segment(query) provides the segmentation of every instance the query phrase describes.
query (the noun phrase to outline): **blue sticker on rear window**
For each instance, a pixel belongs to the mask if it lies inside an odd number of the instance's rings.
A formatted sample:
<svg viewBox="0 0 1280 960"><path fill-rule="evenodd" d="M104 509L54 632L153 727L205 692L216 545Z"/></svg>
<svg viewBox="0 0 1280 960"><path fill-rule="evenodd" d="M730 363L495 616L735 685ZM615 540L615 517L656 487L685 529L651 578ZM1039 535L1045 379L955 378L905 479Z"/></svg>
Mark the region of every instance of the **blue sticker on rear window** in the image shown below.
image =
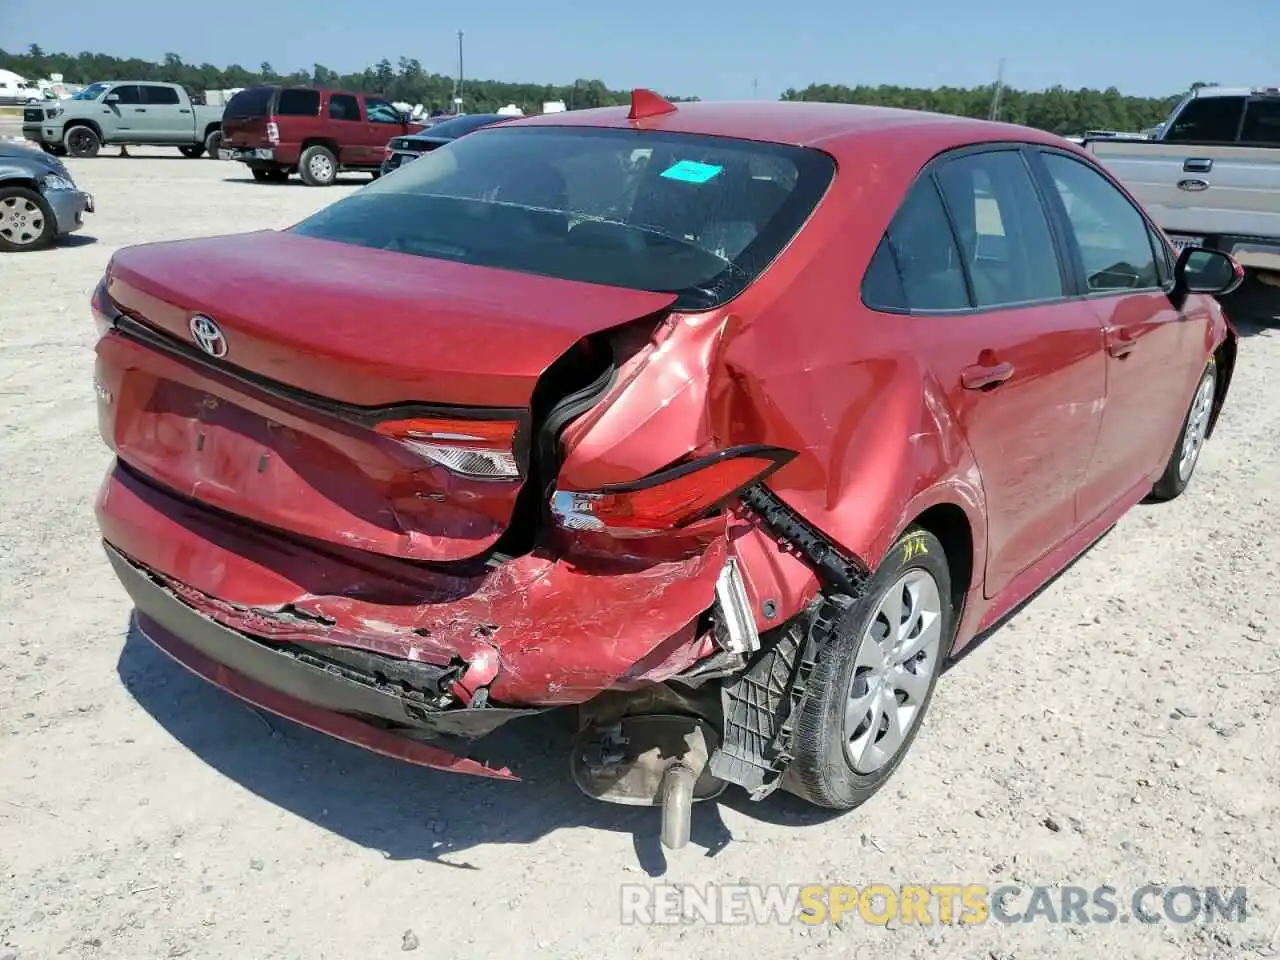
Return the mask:
<svg viewBox="0 0 1280 960"><path fill-rule="evenodd" d="M696 161L684 160L676 163L662 172L661 177L692 183L705 183L713 178L723 170L721 166L702 163Z"/></svg>

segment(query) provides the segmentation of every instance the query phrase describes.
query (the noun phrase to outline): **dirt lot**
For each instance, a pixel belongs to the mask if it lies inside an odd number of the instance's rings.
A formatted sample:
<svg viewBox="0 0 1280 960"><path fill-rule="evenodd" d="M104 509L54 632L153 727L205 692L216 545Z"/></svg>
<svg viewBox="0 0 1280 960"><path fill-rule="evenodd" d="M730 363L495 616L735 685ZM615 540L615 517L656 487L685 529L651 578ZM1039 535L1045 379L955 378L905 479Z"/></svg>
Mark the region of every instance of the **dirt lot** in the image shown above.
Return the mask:
<svg viewBox="0 0 1280 960"><path fill-rule="evenodd" d="M1280 597L1280 539L1274 519L1280 496L1280 336L1247 325L1232 401L1186 498L1165 507L1140 507L1036 601L945 676L925 731L895 781L864 809L839 818L816 815L784 796L755 805L740 796L695 811L694 844L666 860L658 848L653 812L591 804L567 780L565 727L553 719L506 732L488 756L517 764L527 780L511 786L418 770L363 753L254 712L182 672L129 631L129 607L100 550L89 505L109 460L98 438L91 381L93 330L86 299L113 250L131 243L287 225L347 190L253 184L235 164L154 156L71 163L100 206L85 235L51 252L0 258L0 690L0 957L150 957L323 958L547 955L613 959L631 955L1030 958L1273 956L1280 948ZM1113 885L1122 901L1143 884L1248 887L1250 910L1246 923L938 926L782 925L714 929L703 924L642 928L619 924L623 883L853 883Z"/></svg>

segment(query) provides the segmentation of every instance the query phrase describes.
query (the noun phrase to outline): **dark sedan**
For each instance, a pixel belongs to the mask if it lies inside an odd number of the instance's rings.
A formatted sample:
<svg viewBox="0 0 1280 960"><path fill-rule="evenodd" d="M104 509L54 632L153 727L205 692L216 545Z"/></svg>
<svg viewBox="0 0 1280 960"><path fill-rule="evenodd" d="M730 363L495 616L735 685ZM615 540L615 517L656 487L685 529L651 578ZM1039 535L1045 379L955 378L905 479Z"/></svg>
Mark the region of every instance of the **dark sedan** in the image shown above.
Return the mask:
<svg viewBox="0 0 1280 960"><path fill-rule="evenodd" d="M466 114L449 118L433 124L418 134L396 137L388 142L380 173L387 174L416 158L479 128L512 118L501 114Z"/></svg>

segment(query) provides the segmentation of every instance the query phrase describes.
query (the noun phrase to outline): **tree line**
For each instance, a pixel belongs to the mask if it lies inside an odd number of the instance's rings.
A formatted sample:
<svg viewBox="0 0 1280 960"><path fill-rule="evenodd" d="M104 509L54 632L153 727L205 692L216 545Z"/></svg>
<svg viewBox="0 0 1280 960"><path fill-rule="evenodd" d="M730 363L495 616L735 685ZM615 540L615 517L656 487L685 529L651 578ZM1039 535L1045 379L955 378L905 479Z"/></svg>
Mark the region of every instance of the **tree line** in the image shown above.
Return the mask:
<svg viewBox="0 0 1280 960"><path fill-rule="evenodd" d="M341 73L319 63L284 74L265 61L255 71L238 65L190 64L171 52L160 63L97 53L49 53L32 44L24 54L0 50L0 67L36 80L60 72L66 82L79 84L118 79L166 81L182 84L192 91L219 90L272 82L343 88L381 94L393 100L424 105L427 109L450 110L456 90L456 78L446 73L428 71L418 59L401 57L395 66L386 58L358 73ZM1067 135L1093 129L1139 131L1162 121L1182 94L1159 97L1125 96L1117 88L1068 90L1059 86L1036 92L1005 88L999 92L999 119ZM815 84L800 90L787 89L781 100L844 102L916 109L973 117L989 117L996 94L994 86L923 88L860 85L854 86ZM571 109L626 104L630 91L609 89L600 79L581 79L566 85L498 82L464 79L461 92L467 112L489 112L512 102L527 112L540 112L543 102L561 100ZM667 95L670 100L693 100L697 97Z"/></svg>

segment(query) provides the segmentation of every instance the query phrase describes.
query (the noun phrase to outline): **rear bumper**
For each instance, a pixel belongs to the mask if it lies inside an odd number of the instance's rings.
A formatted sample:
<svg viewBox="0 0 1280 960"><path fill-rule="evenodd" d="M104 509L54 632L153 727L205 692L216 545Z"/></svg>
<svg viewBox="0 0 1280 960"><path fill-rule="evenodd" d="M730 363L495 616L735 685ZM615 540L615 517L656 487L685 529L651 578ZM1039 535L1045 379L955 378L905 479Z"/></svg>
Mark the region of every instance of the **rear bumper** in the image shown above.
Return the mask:
<svg viewBox="0 0 1280 960"><path fill-rule="evenodd" d="M583 703L605 690L638 688L676 676L715 650L711 639L699 636L698 621L715 600L715 585L728 553L725 539L717 539L702 553L685 559L599 570L534 553L477 574L457 577L411 564L287 537L208 509L153 485L118 465L105 480L97 501L98 523L108 546L159 577L199 618L167 623L139 603L139 610L187 643L194 642L183 632L205 622L271 642L347 648L418 663L461 670L450 690L462 704L487 702L519 707L545 707ZM367 702L358 711L399 721L405 712L398 703L373 712Z"/></svg>
<svg viewBox="0 0 1280 960"><path fill-rule="evenodd" d="M105 550L116 574L135 604L137 626L141 633L167 655L198 676L249 703L349 743L395 758L437 769L503 779L517 779L508 769L492 767L406 735L409 730L431 736L478 737L515 716L538 712L488 709L439 712L437 720L407 713L404 700L388 692L350 680L225 627L196 612L139 566L108 545ZM396 733L352 714L399 723L407 732Z"/></svg>

